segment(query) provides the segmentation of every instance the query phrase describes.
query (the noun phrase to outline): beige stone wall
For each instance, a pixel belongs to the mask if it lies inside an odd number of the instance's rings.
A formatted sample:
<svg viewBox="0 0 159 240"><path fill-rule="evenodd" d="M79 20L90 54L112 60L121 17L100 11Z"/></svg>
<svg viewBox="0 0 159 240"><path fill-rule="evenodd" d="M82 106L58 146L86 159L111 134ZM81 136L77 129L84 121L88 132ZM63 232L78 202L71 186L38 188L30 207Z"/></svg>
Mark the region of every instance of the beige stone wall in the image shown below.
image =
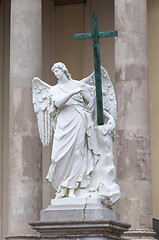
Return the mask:
<svg viewBox="0 0 159 240"><path fill-rule="evenodd" d="M84 32L84 5L82 4L74 4L76 5L58 6L55 8L56 18L56 61L60 61L65 63L69 70L72 75L72 78L77 79L81 79L83 75L83 66L82 62L83 54L83 41L78 41L73 39L73 34L76 33Z"/></svg>
<svg viewBox="0 0 159 240"><path fill-rule="evenodd" d="M153 217L159 219L159 192L158 188L159 182L159 131L159 29L158 25L159 21L159 1L157 0L148 0L148 33L149 61L149 65L150 87L150 108L151 138L151 147L152 169L152 199L153 213Z"/></svg>

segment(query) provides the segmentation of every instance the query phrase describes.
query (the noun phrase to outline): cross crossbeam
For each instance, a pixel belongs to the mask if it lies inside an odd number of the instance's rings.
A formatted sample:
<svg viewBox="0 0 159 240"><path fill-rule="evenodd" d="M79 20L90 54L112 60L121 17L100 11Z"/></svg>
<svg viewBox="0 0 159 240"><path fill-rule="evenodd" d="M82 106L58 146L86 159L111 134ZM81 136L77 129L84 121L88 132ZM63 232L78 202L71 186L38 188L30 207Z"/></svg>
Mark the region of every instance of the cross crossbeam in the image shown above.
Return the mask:
<svg viewBox="0 0 159 240"><path fill-rule="evenodd" d="M92 32L88 33L84 33L74 34L74 40L89 39L93 39L94 60L95 75L96 87L96 93L97 111L97 117L98 125L103 125L104 123L103 114L103 110L102 91L101 75L100 62L100 55L99 42L99 38L106 37L113 37L118 36L118 31L113 31L99 32L98 29L98 16L96 12L92 13Z"/></svg>
<svg viewBox="0 0 159 240"><path fill-rule="evenodd" d="M74 40L76 40L89 39L93 38L93 33L92 32L88 33L84 33L74 34ZM118 31L109 31L105 32L99 32L98 35L99 38L108 37L113 37L118 36Z"/></svg>

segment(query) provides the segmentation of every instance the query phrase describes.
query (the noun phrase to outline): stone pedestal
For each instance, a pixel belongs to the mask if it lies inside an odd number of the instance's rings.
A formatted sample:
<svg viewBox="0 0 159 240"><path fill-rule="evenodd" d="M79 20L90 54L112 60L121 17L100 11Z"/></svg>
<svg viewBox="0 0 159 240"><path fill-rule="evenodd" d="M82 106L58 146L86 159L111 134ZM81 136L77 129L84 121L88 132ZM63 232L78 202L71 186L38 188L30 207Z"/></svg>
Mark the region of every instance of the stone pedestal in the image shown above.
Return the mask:
<svg viewBox="0 0 159 240"><path fill-rule="evenodd" d="M99 198L75 198L73 199L67 198L63 199L55 199L51 201L51 205L46 209L41 211L40 221L32 222L30 224L32 228L37 230L41 235L41 240L64 239L75 239L73 240L82 239L86 240L89 239L103 240L114 239L122 239L122 234L127 231L130 225L121 223L116 219L119 219L119 215L115 214L113 210L106 206L103 199Z"/></svg>

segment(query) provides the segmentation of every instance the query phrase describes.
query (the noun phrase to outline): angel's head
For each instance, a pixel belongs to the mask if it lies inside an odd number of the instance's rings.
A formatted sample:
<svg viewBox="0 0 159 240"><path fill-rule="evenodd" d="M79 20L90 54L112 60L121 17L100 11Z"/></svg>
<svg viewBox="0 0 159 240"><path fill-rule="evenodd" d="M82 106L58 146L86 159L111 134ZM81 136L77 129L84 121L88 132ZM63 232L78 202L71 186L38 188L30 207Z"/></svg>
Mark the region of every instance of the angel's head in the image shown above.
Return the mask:
<svg viewBox="0 0 159 240"><path fill-rule="evenodd" d="M65 65L66 64L60 63L62 62L58 62L56 63L52 66L51 70L55 75L56 76L55 72L56 73L57 68L58 69L59 69L65 74L69 81L71 79L71 75L68 71L68 70Z"/></svg>

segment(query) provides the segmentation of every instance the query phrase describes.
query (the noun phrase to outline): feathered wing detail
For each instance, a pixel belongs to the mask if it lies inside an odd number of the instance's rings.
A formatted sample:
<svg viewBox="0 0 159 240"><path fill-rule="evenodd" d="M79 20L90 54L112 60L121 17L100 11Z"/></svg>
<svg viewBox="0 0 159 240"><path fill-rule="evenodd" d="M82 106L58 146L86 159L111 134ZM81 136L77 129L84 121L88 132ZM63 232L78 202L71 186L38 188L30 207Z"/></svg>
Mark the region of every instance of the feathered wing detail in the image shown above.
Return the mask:
<svg viewBox="0 0 159 240"><path fill-rule="evenodd" d="M32 94L33 100L34 110L37 116L37 120L38 124L40 138L42 143L44 147L47 147L50 143L52 139L52 135L53 131L52 132L53 120L53 114L52 114L54 106L50 96L49 95L49 89L52 87L41 80L39 78L35 77L32 82Z"/></svg>
<svg viewBox="0 0 159 240"><path fill-rule="evenodd" d="M115 93L114 88L108 73L105 68L101 66L101 74L102 88L103 106L104 110L106 110L114 119L116 125L117 119L117 106ZM95 73L93 72L92 74L82 80L83 83L93 86L95 86Z"/></svg>
<svg viewBox="0 0 159 240"><path fill-rule="evenodd" d="M95 86L95 72L94 72L87 77L81 80L81 82L82 82L89 85L94 86Z"/></svg>

